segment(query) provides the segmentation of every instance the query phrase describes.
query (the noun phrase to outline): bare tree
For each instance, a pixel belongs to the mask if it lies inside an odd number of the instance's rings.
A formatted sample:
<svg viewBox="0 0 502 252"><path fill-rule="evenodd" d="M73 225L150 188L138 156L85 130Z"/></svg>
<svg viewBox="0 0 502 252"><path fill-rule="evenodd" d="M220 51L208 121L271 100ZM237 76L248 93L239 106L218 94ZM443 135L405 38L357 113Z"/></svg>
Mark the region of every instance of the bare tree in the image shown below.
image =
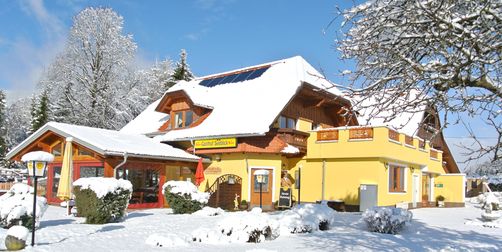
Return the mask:
<svg viewBox="0 0 502 252"><path fill-rule="evenodd" d="M353 95L379 101L376 105L372 103L372 113L377 114L384 110L394 111L393 115L389 115L389 120L399 111L416 111L420 104L428 104L434 106L442 115L443 127L460 121L460 114L466 114L470 117L483 120L498 133L497 142L492 146L479 145L477 148L469 150L471 154L476 153L478 158L489 154L492 161L501 159L502 98L501 73L502 31L502 0L373 0L346 10L339 10L343 19L340 38L336 40L343 59L355 60L356 64L355 70L341 73L348 76L351 84L346 87ZM365 108L364 99L359 99L356 107ZM480 143L476 138L475 133L471 131L473 139ZM413 98L403 103L403 97ZM395 103L400 103L397 111Z"/></svg>

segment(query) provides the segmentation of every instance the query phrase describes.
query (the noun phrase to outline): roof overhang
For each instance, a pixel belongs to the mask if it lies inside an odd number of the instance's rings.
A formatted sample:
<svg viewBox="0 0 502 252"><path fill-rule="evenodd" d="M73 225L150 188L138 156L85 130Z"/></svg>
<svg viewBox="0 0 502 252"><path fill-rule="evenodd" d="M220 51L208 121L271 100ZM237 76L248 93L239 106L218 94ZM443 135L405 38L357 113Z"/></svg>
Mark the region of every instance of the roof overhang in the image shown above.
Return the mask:
<svg viewBox="0 0 502 252"><path fill-rule="evenodd" d="M48 123L35 132L22 142L6 154L5 158L9 160L15 157L18 153L22 151L35 141L36 141L46 133L51 132L55 134L64 138L71 137L73 138L73 142L90 150L102 156L119 156L121 157L127 154L128 156L132 157L152 159L163 160L168 160L188 162L198 162L198 159L185 158L179 157L164 156L141 154L134 154L126 152L105 150L93 144L83 140L76 136L70 134L66 132L55 127Z"/></svg>

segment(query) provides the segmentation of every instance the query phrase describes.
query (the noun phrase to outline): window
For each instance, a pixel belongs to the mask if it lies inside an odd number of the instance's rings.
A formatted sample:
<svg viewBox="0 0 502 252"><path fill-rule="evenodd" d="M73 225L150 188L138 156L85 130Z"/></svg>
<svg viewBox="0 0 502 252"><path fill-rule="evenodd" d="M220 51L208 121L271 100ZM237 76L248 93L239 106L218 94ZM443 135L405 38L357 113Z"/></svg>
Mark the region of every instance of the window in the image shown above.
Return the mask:
<svg viewBox="0 0 502 252"><path fill-rule="evenodd" d="M320 123L312 123L311 128L311 130L318 130L322 129L322 127Z"/></svg>
<svg viewBox="0 0 502 252"><path fill-rule="evenodd" d="M296 119L283 116L279 116L279 127L281 128L285 128L296 129Z"/></svg>
<svg viewBox="0 0 502 252"><path fill-rule="evenodd" d="M104 177L104 167L102 167L96 166L98 167L92 166L81 166L80 169L80 178L95 177Z"/></svg>
<svg viewBox="0 0 502 252"><path fill-rule="evenodd" d="M193 121L193 112L191 111L186 111L185 114L185 127L187 127L191 125Z"/></svg>
<svg viewBox="0 0 502 252"><path fill-rule="evenodd" d="M174 128L182 128L183 126L183 122L182 115L183 117L183 112L177 112L175 113Z"/></svg>
<svg viewBox="0 0 502 252"><path fill-rule="evenodd" d="M404 183L405 177L405 167L393 165L389 165L389 192L405 192L405 187Z"/></svg>
<svg viewBox="0 0 502 252"><path fill-rule="evenodd" d="M55 156L61 156L62 152L62 145L63 144L59 143L53 147L52 146L52 150L51 153Z"/></svg>
<svg viewBox="0 0 502 252"><path fill-rule="evenodd" d="M477 180L472 180L471 183L471 188L476 189L478 187Z"/></svg>
<svg viewBox="0 0 502 252"><path fill-rule="evenodd" d="M189 127L194 121L194 115L193 111L189 110L184 111L174 112L174 115L173 128L180 128Z"/></svg>
<svg viewBox="0 0 502 252"><path fill-rule="evenodd" d="M91 156L92 158L93 154L93 153L85 149L79 148L77 154L79 156Z"/></svg>

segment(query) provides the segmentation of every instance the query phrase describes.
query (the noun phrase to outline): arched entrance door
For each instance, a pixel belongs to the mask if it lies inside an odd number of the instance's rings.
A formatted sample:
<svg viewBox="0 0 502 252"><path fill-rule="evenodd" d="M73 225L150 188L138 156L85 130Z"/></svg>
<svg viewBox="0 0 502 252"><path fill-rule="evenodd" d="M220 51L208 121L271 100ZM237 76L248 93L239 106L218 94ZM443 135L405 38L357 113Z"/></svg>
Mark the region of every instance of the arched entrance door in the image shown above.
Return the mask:
<svg viewBox="0 0 502 252"><path fill-rule="evenodd" d="M235 206L234 201L237 195L240 201L241 198L242 178L236 175L232 174L226 174L217 178L213 185L206 191L211 193L208 205L212 207L220 207L224 209L229 210L234 209Z"/></svg>

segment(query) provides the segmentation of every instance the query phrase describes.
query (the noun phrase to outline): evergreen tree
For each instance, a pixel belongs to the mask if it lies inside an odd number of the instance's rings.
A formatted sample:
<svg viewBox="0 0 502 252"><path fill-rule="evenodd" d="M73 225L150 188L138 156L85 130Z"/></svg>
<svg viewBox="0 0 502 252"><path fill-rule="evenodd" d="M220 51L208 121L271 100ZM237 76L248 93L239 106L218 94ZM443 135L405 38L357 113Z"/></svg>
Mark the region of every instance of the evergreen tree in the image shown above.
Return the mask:
<svg viewBox="0 0 502 252"><path fill-rule="evenodd" d="M5 94L3 90L0 90L0 157L3 162L6 153L7 151L6 138L5 140L7 126L6 128L6 118L5 114L6 104L5 98L6 98Z"/></svg>
<svg viewBox="0 0 502 252"><path fill-rule="evenodd" d="M187 54L185 50L186 49L182 49L180 55L180 61L176 63L176 68L175 66L174 72L169 82L167 82L166 88L168 88L172 86L178 82L179 81L183 80L188 81L193 80L194 76L190 69L186 59L187 58Z"/></svg>
<svg viewBox="0 0 502 252"><path fill-rule="evenodd" d="M31 133L35 132L37 130L42 127L42 126L48 122L49 107L49 103L47 91L43 91L40 95L39 97L35 97L32 101L31 116Z"/></svg>

